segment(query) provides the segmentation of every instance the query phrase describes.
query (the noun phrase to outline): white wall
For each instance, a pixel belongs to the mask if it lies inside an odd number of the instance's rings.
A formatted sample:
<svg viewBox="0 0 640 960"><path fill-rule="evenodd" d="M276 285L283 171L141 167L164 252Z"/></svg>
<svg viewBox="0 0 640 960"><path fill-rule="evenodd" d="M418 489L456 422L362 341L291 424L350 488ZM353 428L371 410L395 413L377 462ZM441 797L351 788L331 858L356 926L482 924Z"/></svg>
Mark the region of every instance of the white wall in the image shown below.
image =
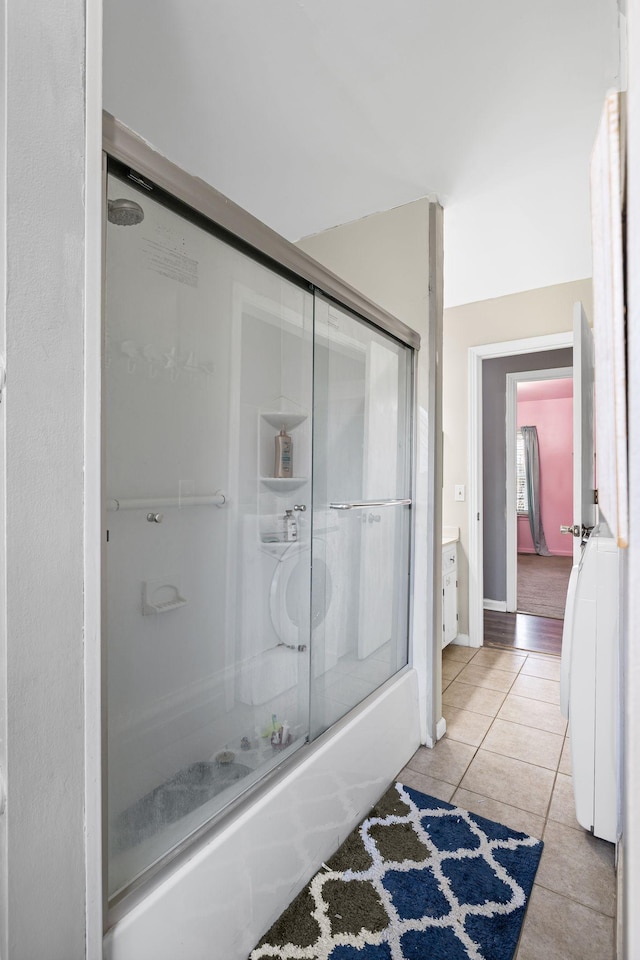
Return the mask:
<svg viewBox="0 0 640 960"><path fill-rule="evenodd" d="M442 259L440 210L425 199L325 231L301 241L297 245L418 332L422 339L417 368L417 480L415 514L416 553L414 566L413 629L413 662L419 673L424 736L429 743L436 740L436 724L441 715L441 704L438 699L440 658L434 657L435 643L434 635L438 628L440 591L433 588L440 575L440 491L433 475L435 450L429 451L429 430L435 433L434 446L439 445L439 401ZM438 545L433 558L428 551L433 526ZM430 492L430 484L435 485L435 493Z"/></svg>
<svg viewBox="0 0 640 960"><path fill-rule="evenodd" d="M252 3L250 19L238 4L160 3L155 0L110 0L105 9L105 107L185 168L209 182L291 240L426 196L438 197L445 209L446 303L455 305L590 276L588 167L604 93L616 83L618 69L617 0L564 0L560 3L509 4L501 0L459 0L455 4L408 1L399 8L382 0L345 4L335 0L305 4L283 0L275 7Z"/></svg>
<svg viewBox="0 0 640 960"><path fill-rule="evenodd" d="M100 191L99 131L100 55L85 62L86 35L99 33L99 4L76 0L54 7L45 0L5 0L6 53L3 98L6 123L3 188L6 193L6 284L3 288L2 352L6 351L8 388L1 407L4 520L0 557L6 602L2 607L2 760L7 786L7 803L2 822L3 924L0 952L5 957L43 957L66 960L93 950L94 899L100 895L87 879L85 824L93 821L85 802L85 780L91 778L99 798L99 781L85 760L85 637L93 652L94 632L85 631L84 567L85 425L85 307L93 330L99 333L99 287L87 287L88 261L99 247L99 218L85 247L85 220Z"/></svg>
<svg viewBox="0 0 640 960"><path fill-rule="evenodd" d="M640 67L640 0L629 0L629 84L628 117L627 207L628 387L630 533L626 572L626 606L624 610L624 646L622 659L623 733L624 790L622 830L623 868L619 872L619 912L624 923L625 951L622 956L629 959L640 955L640 920L637 907L640 897L640 820L637 800L640 790L640 646L637 641L640 631L640 592L637 587L640 580L640 269Z"/></svg>
<svg viewBox="0 0 640 960"><path fill-rule="evenodd" d="M454 502L454 485L463 484L468 488L469 476L468 453L468 350L472 346L570 331L572 322L572 305L577 300L582 300L590 317L592 296L590 280L574 282L447 309L444 314L443 353L443 420L444 442L443 467L443 524L460 528L460 544L458 556L459 602L459 621L461 634L468 634L468 557L469 541L468 502Z"/></svg>
<svg viewBox="0 0 640 960"><path fill-rule="evenodd" d="M498 180L478 185L472 194L454 198L445 205L445 307L452 307L591 277L591 254L589 200L589 157L591 145L587 137L581 145L571 144L567 152L559 154L548 167L542 163L533 170L523 170L515 164L510 172Z"/></svg>

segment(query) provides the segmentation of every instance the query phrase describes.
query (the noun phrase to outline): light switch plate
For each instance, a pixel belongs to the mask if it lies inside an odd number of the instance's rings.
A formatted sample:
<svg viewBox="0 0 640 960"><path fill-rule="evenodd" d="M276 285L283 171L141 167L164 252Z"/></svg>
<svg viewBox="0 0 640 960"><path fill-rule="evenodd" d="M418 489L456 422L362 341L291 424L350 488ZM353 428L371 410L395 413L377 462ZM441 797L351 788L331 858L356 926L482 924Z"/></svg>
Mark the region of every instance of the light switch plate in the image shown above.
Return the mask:
<svg viewBox="0 0 640 960"><path fill-rule="evenodd" d="M454 485L454 501L465 501L465 485Z"/></svg>

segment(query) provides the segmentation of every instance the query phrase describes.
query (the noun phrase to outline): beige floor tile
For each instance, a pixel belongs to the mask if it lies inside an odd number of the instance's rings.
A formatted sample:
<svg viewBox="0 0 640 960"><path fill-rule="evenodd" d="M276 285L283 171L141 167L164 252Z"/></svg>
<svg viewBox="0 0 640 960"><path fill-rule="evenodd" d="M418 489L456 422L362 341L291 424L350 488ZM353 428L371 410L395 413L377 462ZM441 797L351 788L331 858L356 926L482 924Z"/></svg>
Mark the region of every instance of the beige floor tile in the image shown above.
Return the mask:
<svg viewBox="0 0 640 960"><path fill-rule="evenodd" d="M544 819L531 813L464 789L458 788L453 795L451 802L462 808L537 838L542 838L544 826Z"/></svg>
<svg viewBox="0 0 640 960"><path fill-rule="evenodd" d="M443 703L443 714L446 720L447 727L446 736L451 739L477 746L481 744L492 722L492 718Z"/></svg>
<svg viewBox="0 0 640 960"><path fill-rule="evenodd" d="M614 924L612 919L579 904L534 885L524 922L523 930L517 954L517 960L614 960Z"/></svg>
<svg viewBox="0 0 640 960"><path fill-rule="evenodd" d="M483 749L553 770L557 769L564 740L560 735L502 720L496 718L482 745Z"/></svg>
<svg viewBox="0 0 640 960"><path fill-rule="evenodd" d="M450 801L452 796L455 791L455 785L449 783L418 772L407 765L400 773L397 778L399 782L421 792L446 802Z"/></svg>
<svg viewBox="0 0 640 960"><path fill-rule="evenodd" d="M459 645L450 642L443 650L443 658L457 660L463 663L466 663L473 658L479 648Z"/></svg>
<svg viewBox="0 0 640 960"><path fill-rule="evenodd" d="M488 716L495 717L503 702L505 696L503 692L480 687L468 683L464 683L456 679L450 685L444 693L442 699L444 704L455 706Z"/></svg>
<svg viewBox="0 0 640 960"><path fill-rule="evenodd" d="M511 758L492 753L480 748L470 765L460 784L462 788L533 813L545 817L555 777L552 771Z"/></svg>
<svg viewBox="0 0 640 960"><path fill-rule="evenodd" d="M570 741L568 737L565 739L558 769L559 773L561 773L570 776L572 775L571 754Z"/></svg>
<svg viewBox="0 0 640 960"><path fill-rule="evenodd" d="M534 657L530 655L522 669L521 675L526 676L531 676L558 681L560 680L560 658L550 659L545 659Z"/></svg>
<svg viewBox="0 0 640 960"><path fill-rule="evenodd" d="M474 746L445 738L438 742L433 749L422 747L417 751L408 763L409 767L419 773L457 785L461 779L476 751Z"/></svg>
<svg viewBox="0 0 640 960"><path fill-rule="evenodd" d="M557 705L518 696L511 692L506 698L502 707L498 714L499 718L561 735L566 731L567 722L561 713Z"/></svg>
<svg viewBox="0 0 640 960"><path fill-rule="evenodd" d="M560 686L558 681L544 679L520 674L516 679L513 685L511 692L515 695L558 705L560 704Z"/></svg>
<svg viewBox="0 0 640 960"><path fill-rule="evenodd" d="M450 659L443 659L442 664L442 679L451 682L465 667L465 663L461 661Z"/></svg>
<svg viewBox="0 0 640 960"><path fill-rule="evenodd" d="M558 773L552 796L548 817L551 820L562 823L575 829L581 830L583 829L576 819L575 812L575 802L572 781L571 777Z"/></svg>
<svg viewBox="0 0 640 960"><path fill-rule="evenodd" d="M484 647L479 649L473 661L474 666L479 666L487 668L494 667L510 672L517 673L526 661L526 655L521 655L492 649Z"/></svg>
<svg viewBox="0 0 640 960"><path fill-rule="evenodd" d="M443 678L442 685L442 690L443 694L444 692L450 685L452 681L444 679Z"/></svg>
<svg viewBox="0 0 640 960"><path fill-rule="evenodd" d="M460 673L458 678L462 682L473 684L477 686L500 691L504 693L508 692L514 682L515 674L493 667L488 668L476 666L475 660L466 666Z"/></svg>
<svg viewBox="0 0 640 960"><path fill-rule="evenodd" d="M587 833L553 821L548 821L543 838L545 845L535 882L547 889L568 896L584 905L613 917L615 912L614 846Z"/></svg>

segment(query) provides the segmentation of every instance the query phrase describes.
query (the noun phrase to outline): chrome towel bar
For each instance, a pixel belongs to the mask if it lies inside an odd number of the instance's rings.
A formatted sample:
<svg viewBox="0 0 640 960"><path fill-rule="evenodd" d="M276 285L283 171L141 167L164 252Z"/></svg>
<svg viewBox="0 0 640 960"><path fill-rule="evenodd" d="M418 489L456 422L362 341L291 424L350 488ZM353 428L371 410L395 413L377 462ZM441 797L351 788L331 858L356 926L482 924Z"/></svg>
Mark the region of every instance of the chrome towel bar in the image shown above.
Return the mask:
<svg viewBox="0 0 640 960"><path fill-rule="evenodd" d="M159 508L213 505L221 507L227 503L227 498L224 492L218 491L212 495L176 497L154 497L134 499L107 499L107 511L133 510L138 509L151 510Z"/></svg>
<svg viewBox="0 0 640 960"><path fill-rule="evenodd" d="M371 507L406 506L412 505L412 499L386 499L384 500L354 501L350 502L333 502L329 504L330 509L338 510L367 509Z"/></svg>

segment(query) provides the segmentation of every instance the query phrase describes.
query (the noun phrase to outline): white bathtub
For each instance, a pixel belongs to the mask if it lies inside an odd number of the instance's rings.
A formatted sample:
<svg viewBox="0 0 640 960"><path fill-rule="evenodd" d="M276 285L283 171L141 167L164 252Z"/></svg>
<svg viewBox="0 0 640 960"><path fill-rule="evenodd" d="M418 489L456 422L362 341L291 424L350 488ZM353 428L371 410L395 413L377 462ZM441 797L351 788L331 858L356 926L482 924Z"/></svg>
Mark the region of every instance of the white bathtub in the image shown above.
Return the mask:
<svg viewBox="0 0 640 960"><path fill-rule="evenodd" d="M409 668L309 749L304 759L253 803L154 888L109 930L105 938L104 960L246 960L251 949L284 908L361 819L420 744L417 673Z"/></svg>

